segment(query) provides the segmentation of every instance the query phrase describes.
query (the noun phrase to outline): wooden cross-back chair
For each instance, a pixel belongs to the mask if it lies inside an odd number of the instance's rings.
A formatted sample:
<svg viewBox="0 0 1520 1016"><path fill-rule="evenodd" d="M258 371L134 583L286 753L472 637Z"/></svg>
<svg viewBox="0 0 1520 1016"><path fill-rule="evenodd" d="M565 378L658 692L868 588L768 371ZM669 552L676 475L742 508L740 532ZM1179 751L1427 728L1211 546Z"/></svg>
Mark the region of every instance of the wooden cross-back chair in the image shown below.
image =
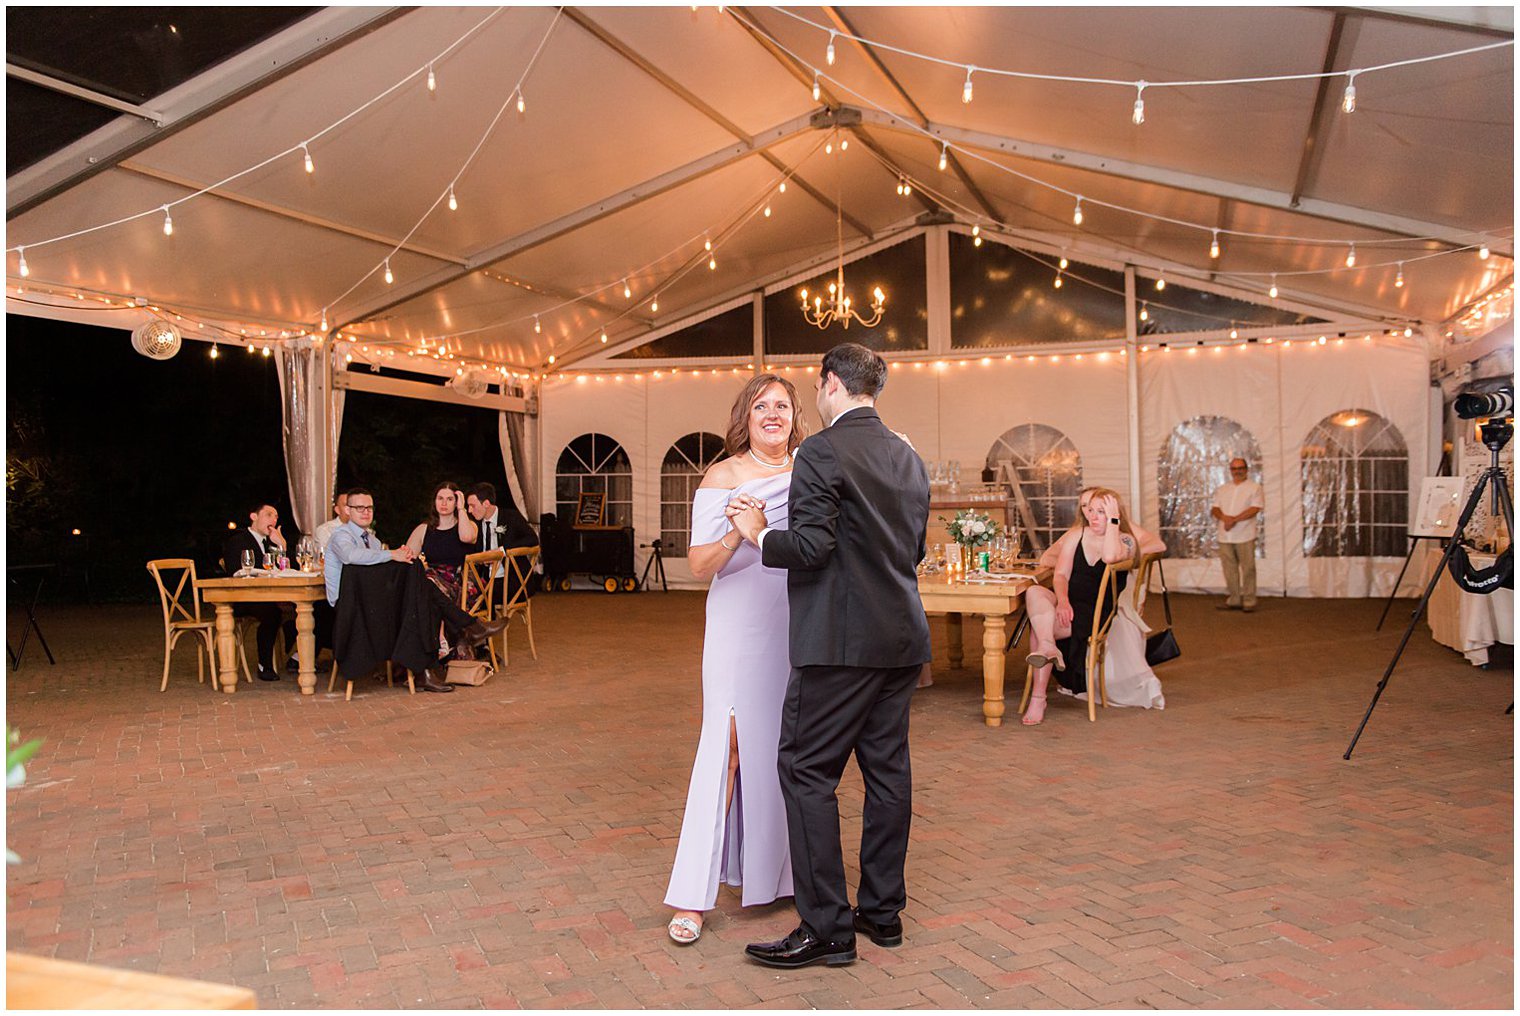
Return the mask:
<svg viewBox="0 0 1520 1016"><path fill-rule="evenodd" d="M528 582L535 572L539 561L541 548L535 547L516 548L506 551L507 582L504 591L505 601L501 604L498 616L510 619L521 617L527 629L533 660L537 659L532 623L531 600L528 591ZM507 652L509 626L502 634L503 662L507 660Z"/></svg>
<svg viewBox="0 0 1520 1016"><path fill-rule="evenodd" d="M495 619L496 601L496 587L491 577L495 567L503 562L506 553L501 548L468 554L465 558L460 594L460 608L483 622ZM495 642L488 640L486 644L493 670L499 669ZM504 664L506 654L504 633L502 656Z"/></svg>
<svg viewBox="0 0 1520 1016"><path fill-rule="evenodd" d="M181 636L188 632L196 636L198 681L205 683L206 668L215 676L214 620L201 617L201 602L194 561L190 559L171 558L148 561L147 568L155 582L159 594L163 614L165 645L164 667L160 690L166 691L172 651Z"/></svg>
<svg viewBox="0 0 1520 1016"><path fill-rule="evenodd" d="M1087 703L1090 722L1095 722L1097 706L1107 707L1105 677L1107 641L1110 629L1118 613L1118 575L1136 570L1132 561L1127 561L1107 564L1100 582L1097 604L1102 605L1106 600L1112 604L1104 617L1096 619L1086 647L1085 658L1087 685ZM1019 714L1025 713L1032 694L1034 666L1027 666L1024 686L1019 708Z"/></svg>

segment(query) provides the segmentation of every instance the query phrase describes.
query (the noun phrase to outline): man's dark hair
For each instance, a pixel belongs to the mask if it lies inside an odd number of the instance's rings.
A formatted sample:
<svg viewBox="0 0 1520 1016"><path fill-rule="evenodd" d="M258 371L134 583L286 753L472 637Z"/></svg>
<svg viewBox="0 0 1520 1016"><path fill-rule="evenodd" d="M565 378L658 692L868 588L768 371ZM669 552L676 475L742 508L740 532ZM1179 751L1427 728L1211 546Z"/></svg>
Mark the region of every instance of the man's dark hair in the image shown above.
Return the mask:
<svg viewBox="0 0 1520 1016"><path fill-rule="evenodd" d="M351 501L353 497L361 495L367 495L373 500L374 495L369 489L357 486L351 488L344 492L344 495Z"/></svg>
<svg viewBox="0 0 1520 1016"><path fill-rule="evenodd" d="M473 496L483 502L488 502L494 505L497 504L497 496L495 486L488 482L481 482L473 485L467 492L467 496Z"/></svg>
<svg viewBox="0 0 1520 1016"><path fill-rule="evenodd" d="M851 396L876 398L885 386L887 375L887 368L884 359L872 350L855 343L841 343L830 349L823 358L819 376L831 374L838 378Z"/></svg>
<svg viewBox="0 0 1520 1016"><path fill-rule="evenodd" d="M264 501L253 503L248 509L247 514L250 518L262 511L262 507L272 506L270 502Z"/></svg>

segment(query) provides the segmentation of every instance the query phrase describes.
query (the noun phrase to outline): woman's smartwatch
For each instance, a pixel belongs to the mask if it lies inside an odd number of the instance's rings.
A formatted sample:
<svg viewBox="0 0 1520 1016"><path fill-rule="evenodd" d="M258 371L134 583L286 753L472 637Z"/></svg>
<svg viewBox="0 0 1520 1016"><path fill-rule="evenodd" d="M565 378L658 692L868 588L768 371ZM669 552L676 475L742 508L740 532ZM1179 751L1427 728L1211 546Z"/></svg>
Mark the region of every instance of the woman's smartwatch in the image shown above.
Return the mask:
<svg viewBox="0 0 1520 1016"><path fill-rule="evenodd" d="M1120 519L1115 517L1110 517L1108 521L1111 524L1116 525L1120 524Z"/></svg>

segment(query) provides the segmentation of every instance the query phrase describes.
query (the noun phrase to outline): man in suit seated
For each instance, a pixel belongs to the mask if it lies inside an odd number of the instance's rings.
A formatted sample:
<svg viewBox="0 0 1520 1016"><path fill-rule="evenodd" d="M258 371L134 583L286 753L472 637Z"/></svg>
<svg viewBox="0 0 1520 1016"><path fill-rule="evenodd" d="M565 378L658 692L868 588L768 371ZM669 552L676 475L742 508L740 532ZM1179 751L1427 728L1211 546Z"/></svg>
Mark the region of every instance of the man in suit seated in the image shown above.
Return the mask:
<svg viewBox="0 0 1520 1016"><path fill-rule="evenodd" d="M506 620L481 621L467 613L429 581L374 585L368 595L414 597L398 604L393 601L378 605L386 608L375 613L404 618L425 617L424 623L392 632L376 632L358 624L352 628L363 631L367 641L358 654L366 659L377 655L381 662L391 658L420 676L423 691L445 693L454 691L439 670L437 653L439 624L449 628L453 642L472 648L499 634L506 626ZM415 552L406 545L388 551L368 529L375 510L373 493L363 487L346 492L350 520L335 530L327 546L324 562L324 577L328 605L335 611L334 649L341 662L351 652L343 643L347 628L338 607L344 568L383 565L393 562L417 568ZM386 644L375 653L375 639Z"/></svg>
<svg viewBox="0 0 1520 1016"><path fill-rule="evenodd" d="M482 482L471 487L466 498L466 508L479 525L480 534L475 548L476 552L498 549L509 550L518 548L539 546L539 538L525 518L512 501L498 505L494 485ZM504 604L517 594L519 580L514 573L510 588L504 588L505 565L498 565L493 569L492 580L497 586L494 603ZM538 590L539 576L532 572L527 578L527 594L530 598Z"/></svg>
<svg viewBox="0 0 1520 1016"><path fill-rule="evenodd" d="M241 568L244 551L252 551L254 567L263 567L266 555L277 557L286 552L286 541L280 529L278 510L271 505L260 503L249 510L249 526L231 533L224 544L221 562L224 574L230 576ZM273 652L277 636L284 627L287 648L294 646L296 632L293 621L285 620L281 604L275 603L238 603L233 606L234 616L254 618L257 622L256 640L258 663L258 679L266 681L278 681L280 676L273 663ZM287 661L285 670L293 674L298 673L299 663L293 653Z"/></svg>

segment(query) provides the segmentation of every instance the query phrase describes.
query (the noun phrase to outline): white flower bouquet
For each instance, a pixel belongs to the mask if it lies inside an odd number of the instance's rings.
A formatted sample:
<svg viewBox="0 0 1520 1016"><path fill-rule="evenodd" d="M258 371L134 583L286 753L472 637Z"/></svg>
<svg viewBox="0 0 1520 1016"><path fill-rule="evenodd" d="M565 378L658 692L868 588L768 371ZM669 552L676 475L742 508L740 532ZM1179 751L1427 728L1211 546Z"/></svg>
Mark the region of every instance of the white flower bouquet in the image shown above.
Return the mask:
<svg viewBox="0 0 1520 1016"><path fill-rule="evenodd" d="M988 544L1000 535L1000 528L990 515L963 508L951 521L939 515L938 520L946 523L948 532L952 539L969 549Z"/></svg>

